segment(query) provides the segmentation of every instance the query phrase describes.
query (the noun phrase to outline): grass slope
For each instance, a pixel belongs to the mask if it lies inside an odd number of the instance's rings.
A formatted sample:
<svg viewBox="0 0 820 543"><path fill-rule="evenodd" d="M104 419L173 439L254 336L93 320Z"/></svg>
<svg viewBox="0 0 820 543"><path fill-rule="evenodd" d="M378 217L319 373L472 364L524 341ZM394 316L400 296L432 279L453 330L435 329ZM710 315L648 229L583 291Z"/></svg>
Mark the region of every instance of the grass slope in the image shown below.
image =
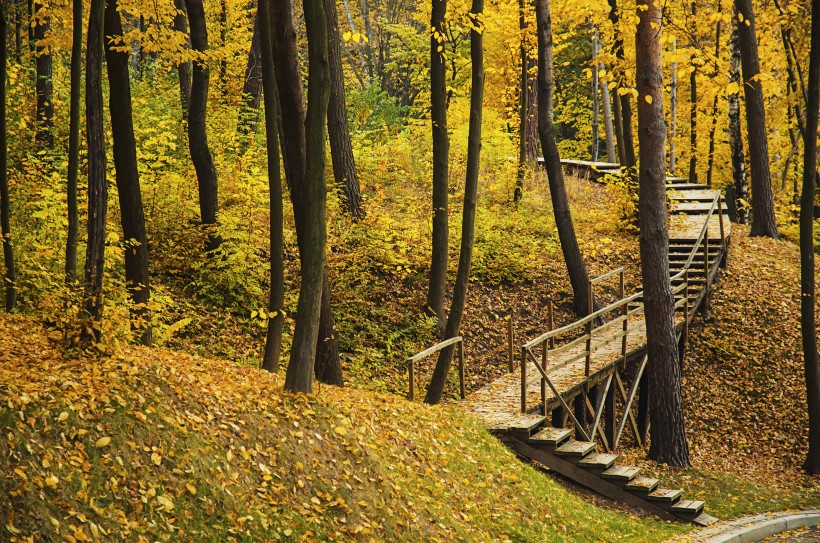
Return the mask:
<svg viewBox="0 0 820 543"><path fill-rule="evenodd" d="M599 509L520 461L476 423L453 409L429 408L389 396L356 390L323 387L313 396L283 394L278 377L230 362L200 358L161 349L126 348L111 357L65 359L35 322L24 317L0 317L0 459L0 538L4 541L288 541L333 540L392 541L658 541L687 528Z"/></svg>

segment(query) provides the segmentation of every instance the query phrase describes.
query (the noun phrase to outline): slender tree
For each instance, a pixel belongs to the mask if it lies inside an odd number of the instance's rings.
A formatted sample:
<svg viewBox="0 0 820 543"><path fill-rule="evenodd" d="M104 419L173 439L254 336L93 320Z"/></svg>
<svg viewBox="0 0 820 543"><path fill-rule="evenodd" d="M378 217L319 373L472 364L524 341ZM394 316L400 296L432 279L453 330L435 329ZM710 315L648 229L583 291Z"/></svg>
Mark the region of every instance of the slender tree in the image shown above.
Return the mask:
<svg viewBox="0 0 820 543"><path fill-rule="evenodd" d="M94 321L98 321L102 318L103 300L104 252L105 248L107 201L106 168L106 157L103 118L102 65L104 33L103 28L104 20L105 0L92 0L89 16L86 51L86 120L88 167L88 203L87 242L84 275L85 284L84 303L86 317ZM95 328L93 334L99 340L99 329Z"/></svg>
<svg viewBox="0 0 820 543"><path fill-rule="evenodd" d="M5 307L7 312L11 312L15 308L16 300L16 274L10 227L10 208L7 172L7 138L6 105L7 47L6 41L7 35L7 24L6 3L0 0L0 240L3 246L5 275Z"/></svg>
<svg viewBox="0 0 820 543"><path fill-rule="evenodd" d="M150 299L149 257L143 205L139 181L136 146L133 125L129 70L129 56L127 52L114 50L123 35L123 30L117 0L107 0L105 12L105 49L109 87L109 108L112 128L113 154L123 236L125 243L125 272L126 286L131 302L132 323L140 345L150 345L152 341L152 330L147 305Z"/></svg>
<svg viewBox="0 0 820 543"><path fill-rule="evenodd" d="M53 145L53 114L54 110L52 98L53 91L52 70L52 57L50 48L42 44L50 27L50 16L43 13L47 10L41 2L35 1L33 6L34 12L33 35L35 58L35 67L36 81L35 85L36 97L36 117L37 121L36 140L41 143L50 147Z"/></svg>
<svg viewBox="0 0 820 543"><path fill-rule="evenodd" d="M306 161L302 207L304 226L302 235L297 231L302 273L292 350L285 381L285 389L294 392L312 393L314 362L316 354L325 266L325 245L326 239L325 206L326 190L324 177L325 155L325 133L330 83L328 59L327 26L322 0L303 0L308 40L308 97L305 121L305 153Z"/></svg>
<svg viewBox="0 0 820 543"><path fill-rule="evenodd" d="M618 147L622 165L631 168L636 166L633 132L632 125L631 93L623 93L616 100L616 134L619 138ZM620 66L621 76L620 87L628 86L623 73L623 67L625 63L625 55L623 38L620 28L620 17L618 11L617 0L607 0L610 8L608 16L615 34L614 47L614 52Z"/></svg>
<svg viewBox="0 0 820 543"><path fill-rule="evenodd" d="M698 102L697 80L698 64L693 57L692 62L692 70L690 74L690 152L689 175L689 182L696 185L698 181L697 168L697 134L698 112L697 106ZM693 21L697 21L697 4L694 0L691 4L691 10ZM695 40L694 47L699 46Z"/></svg>
<svg viewBox="0 0 820 543"><path fill-rule="evenodd" d="M806 460L803 466L806 471L812 474L820 474L820 366L818 362L818 353L815 314L814 234L813 230L815 195L815 187L818 175L817 164L818 109L820 109L820 15L820 0L812 0L812 13L810 60L808 79L808 91L806 113L806 131L804 139L804 160L803 183L800 211L801 296L801 324L802 340L809 421L809 446Z"/></svg>
<svg viewBox="0 0 820 543"><path fill-rule="evenodd" d="M741 224L747 224L748 185L746 175L746 169L741 131L739 91L740 85L740 55L739 40L737 28L737 18L735 15L730 40L730 50L729 81L737 85L738 91L728 95L728 132L731 157L736 221Z"/></svg>
<svg viewBox="0 0 820 543"><path fill-rule="evenodd" d="M444 328L445 314L444 307L447 273L448 251L448 194L449 140L447 129L447 109L446 68L444 56L446 33L445 27L447 0L432 0L430 50L431 117L433 149L432 199L433 214L432 225L432 251L427 298L427 309L437 317L440 331Z"/></svg>
<svg viewBox="0 0 820 543"><path fill-rule="evenodd" d="M201 221L208 229L207 251L216 250L221 244L222 240L216 231L218 207L218 191L217 175L208 144L206 122L210 72L206 63L200 59L193 62L188 128L188 134L190 155L196 171L198 183ZM202 0L185 0L190 29L191 45L194 51L204 54L208 49L208 39L205 14Z"/></svg>
<svg viewBox="0 0 820 543"><path fill-rule="evenodd" d="M715 139L718 117L719 94L714 95L712 109L712 122L710 128L707 173L707 185L711 188L713 180L713 173L715 150L716 143ZM716 24L714 61L714 65L711 76L714 80L718 77L720 70L719 66L721 51L721 40L722 20L719 19ZM717 12L719 15L722 11L722 2L717 2Z"/></svg>
<svg viewBox="0 0 820 543"><path fill-rule="evenodd" d="M592 32L592 38L591 42L592 50L592 83L591 87L593 107L592 108L592 132L591 159L594 163L598 161L600 144L599 129L600 100L599 95L599 77L598 66L596 59L598 54L597 47L597 35L593 25Z"/></svg>
<svg viewBox="0 0 820 543"><path fill-rule="evenodd" d="M738 16L738 32L746 110L746 121L749 144L750 168L752 180L752 222L750 236L765 236L778 239L771 185L765 111L762 86L759 77L760 71L755 24L751 0L734 0Z"/></svg>
<svg viewBox="0 0 820 543"><path fill-rule="evenodd" d="M70 95L69 128L68 166L67 177L67 205L68 227L66 247L65 274L67 283L74 283L76 279L77 257L77 248L79 228L79 220L77 194L79 167L80 111L81 105L81 84L82 40L83 28L82 24L83 6L82 0L72 0L72 46L70 66Z"/></svg>
<svg viewBox="0 0 820 543"><path fill-rule="evenodd" d="M617 163L616 144L613 122L611 93L607 81L603 77L599 77L599 83L602 100L604 125L606 141L607 162L613 163ZM600 55L601 51L600 39L596 31L595 38L597 56ZM598 65L599 74L605 72L605 66L603 62L599 60Z"/></svg>
<svg viewBox="0 0 820 543"><path fill-rule="evenodd" d="M669 172L673 175L675 175L677 163L676 147L677 127L677 96L678 84L676 55L677 53L677 46L676 39L673 39L671 45L673 59L670 66L670 106L669 149Z"/></svg>
<svg viewBox="0 0 820 543"><path fill-rule="evenodd" d="M571 213L568 202L553 123L552 105L553 83L553 40L549 0L535 0L538 42L538 130L548 176L552 204L561 247L573 290L573 308L578 315L586 315L588 310L588 286L589 276L577 240Z"/></svg>
<svg viewBox="0 0 820 543"><path fill-rule="evenodd" d="M474 240L475 218L480 158L484 79L483 42L483 19L484 0L472 0L471 12L470 55L472 69L471 82L470 111L467 158L462 225L462 235L458 268L451 306L446 325L445 339L458 336L466 301ZM425 400L429 404L440 403L453 357L454 346L449 346L440 352Z"/></svg>
<svg viewBox="0 0 820 543"><path fill-rule="evenodd" d="M335 183L342 196L343 208L356 220L364 218L365 213L362 205L358 173L356 168L348 123L345 96L344 77L340 44L342 40L340 35L338 17L335 0L322 0L327 19L328 35L328 53L330 73L330 96L327 123Z"/></svg>
<svg viewBox="0 0 820 543"><path fill-rule="evenodd" d="M528 149L527 132L529 112L528 108L529 100L529 58L526 35L527 27L525 4L525 0L519 0L519 20L520 42L519 48L520 60L519 103L519 147L518 166L513 198L514 203L518 204L523 196L523 183L528 161Z"/></svg>
<svg viewBox="0 0 820 543"><path fill-rule="evenodd" d="M649 363L650 409L652 436L650 443L649 457L660 462L677 466L689 466L688 446L686 440L681 389L681 376L674 322L674 300L669 279L667 214L665 180L665 148L666 130L663 111L663 90L660 43L662 19L660 4L651 0L638 0L637 9L639 20L636 35L636 67L638 130L640 151L639 184L639 209L640 249Z"/></svg>
<svg viewBox="0 0 820 543"><path fill-rule="evenodd" d="M180 99L183 121L187 123L191 97L192 61L185 61L180 63L177 67L180 91ZM176 11L173 22L174 30L188 36L187 12L186 11L185 0L174 0Z"/></svg>
<svg viewBox="0 0 820 543"><path fill-rule="evenodd" d="M259 113L262 91L262 64L260 15L258 7L254 19L251 46L249 51L243 83L239 121L237 127L240 134L248 135L256 132L259 119Z"/></svg>
<svg viewBox="0 0 820 543"><path fill-rule="evenodd" d="M268 172L270 203L270 267L271 283L269 301L269 312L266 339L262 364L263 369L276 373L279 366L282 331L284 322L284 264L283 241L283 209L278 136L278 103L271 36L269 0L259 0L257 17L260 40L261 68L268 158L267 162Z"/></svg>

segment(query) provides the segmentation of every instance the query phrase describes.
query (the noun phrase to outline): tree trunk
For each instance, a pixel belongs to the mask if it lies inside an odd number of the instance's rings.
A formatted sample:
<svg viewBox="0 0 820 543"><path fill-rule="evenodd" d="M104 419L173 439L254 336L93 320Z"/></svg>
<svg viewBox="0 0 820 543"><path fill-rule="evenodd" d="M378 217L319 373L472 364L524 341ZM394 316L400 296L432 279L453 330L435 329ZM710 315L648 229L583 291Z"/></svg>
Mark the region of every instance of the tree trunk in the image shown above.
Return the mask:
<svg viewBox="0 0 820 543"><path fill-rule="evenodd" d="M712 121L709 136L709 144L707 174L707 185L711 188L713 179L714 156L716 143L715 140L718 116L719 95L717 93L713 99L712 116ZM721 37L722 21L718 20L716 25L715 46L715 63L712 78L717 79L719 72L719 65L721 49ZM719 1L717 8L717 13L720 14L722 10L722 5Z"/></svg>
<svg viewBox="0 0 820 543"><path fill-rule="evenodd" d="M738 30L742 72L746 106L746 120L749 143L750 166L752 181L752 215L751 236L764 236L779 239L776 224L771 186L764 102L762 87L758 77L760 73L755 25L751 0L735 0L735 7L738 13Z"/></svg>
<svg viewBox="0 0 820 543"><path fill-rule="evenodd" d="M564 259L566 263L573 291L573 308L580 317L588 313L588 288L589 276L577 240L567 197L559 154L555 138L552 113L553 73L553 40L549 0L536 0L536 11L538 42L538 128L547 171L554 214Z"/></svg>
<svg viewBox="0 0 820 543"><path fill-rule="evenodd" d="M540 155L540 146L538 137L537 114L537 55L534 57L528 53L527 64L527 117L526 126L527 158L530 163L535 163Z"/></svg>
<svg viewBox="0 0 820 543"><path fill-rule="evenodd" d="M72 0L72 47L70 65L70 96L69 129L68 165L67 178L67 211L68 227L66 247L65 276L67 284L72 284L76 281L77 267L77 251L79 227L79 221L77 195L78 191L79 157L80 119L81 95L82 63L83 5L82 0Z"/></svg>
<svg viewBox="0 0 820 543"><path fill-rule="evenodd" d="M592 50L592 100L593 104L592 109L592 136L591 159L594 163L598 161L599 151L599 112L600 108L598 91L599 83L598 63L595 60L598 54L597 47L597 42L596 35L593 27Z"/></svg>
<svg viewBox="0 0 820 543"><path fill-rule="evenodd" d="M188 112L190 108L191 93L192 61L186 61L179 64L177 68L180 90L180 98L183 122L188 123ZM175 31L188 35L187 14L185 0L174 0L177 11L174 18L173 25Z"/></svg>
<svg viewBox="0 0 820 543"><path fill-rule="evenodd" d="M316 350L315 369L316 378L323 383L339 386L343 386L344 382L339 353L338 340L335 334L335 322L331 309L332 305L327 270L325 269L323 276L323 281L321 297L321 306Z"/></svg>
<svg viewBox="0 0 820 543"><path fill-rule="evenodd" d="M601 79L599 83L602 99L604 123L606 142L607 161L611 163L616 163L618 159L616 154L615 139L612 110L612 102L609 87L606 80ZM601 50L600 39L596 33L595 37L596 45L596 49L599 55ZM599 61L598 66L599 74L605 70L605 64Z"/></svg>
<svg viewBox="0 0 820 543"><path fill-rule="evenodd" d="M226 53L227 35L227 0L220 0L219 31L220 38L219 45L223 51L223 55L219 62L219 75L220 89L223 99L227 94L227 59L225 53Z"/></svg>
<svg viewBox="0 0 820 543"><path fill-rule="evenodd" d="M285 288L284 283L283 228L283 209L278 136L278 103L271 36L269 0L258 0L257 24L259 28L262 84L264 94L268 176L270 200L270 271L271 279L266 340L261 368L274 373L278 372L284 316L283 312Z"/></svg>
<svg viewBox="0 0 820 543"><path fill-rule="evenodd" d="M483 42L483 18L484 0L472 0L470 17L474 23L470 33L470 54L472 70L471 83L470 112L463 214L462 219L462 235L458 268L451 306L445 330L445 339L458 336L466 302L474 238L476 204L480 163L481 133L484 81ZM425 400L429 404L438 404L441 400L453 357L454 346L449 346L440 352Z"/></svg>
<svg viewBox="0 0 820 543"><path fill-rule="evenodd" d="M107 0L105 12L105 49L108 72L109 91L109 108L112 128L113 154L124 241L126 287L132 304L131 311L132 327L137 334L138 342L143 345L150 345L152 341L152 330L147 305L150 299L149 258L143 206L140 188L132 114L129 71L129 54L112 50L112 40L122 36L123 32L117 0Z"/></svg>
<svg viewBox="0 0 820 543"><path fill-rule="evenodd" d="M341 39L335 0L323 0L328 26L328 56L330 72L330 96L327 123L335 182L342 195L343 206L355 220L364 218L358 174L356 169L346 110L344 80L340 45Z"/></svg>
<svg viewBox="0 0 820 543"><path fill-rule="evenodd" d="M52 71L52 56L49 48L40 44L50 29L50 16L41 17L40 11L46 8L39 2L34 2L34 11L36 21L33 27L33 39L35 43L36 101L36 118L37 122L36 135L36 141L49 147L53 146L53 114L54 110L52 99L53 90Z"/></svg>
<svg viewBox="0 0 820 543"><path fill-rule="evenodd" d="M697 87L697 66L693 61L692 66L693 70L690 74L690 149L689 182L692 184L697 184L697 119L697 104L698 100ZM691 2L691 10L694 21L697 17L697 3ZM697 42L693 45L697 46Z"/></svg>
<svg viewBox="0 0 820 543"><path fill-rule="evenodd" d="M638 0L637 7L639 21L636 33L636 72L639 146L641 154L639 177L639 209L640 247L649 368L651 438L649 458L671 465L684 467L689 465L688 445L686 440L681 389L681 370L679 362L674 319L674 297L671 292L668 256L669 240L667 226L665 175L665 145L666 131L663 112L663 91L660 38L662 21L660 4L649 0Z"/></svg>
<svg viewBox="0 0 820 543"><path fill-rule="evenodd" d="M217 175L208 145L206 123L209 78L209 68L204 62L194 61L193 65L188 127L188 134L190 155L197 175L201 221L208 231L208 240L205 251L213 251L220 247L222 240L217 232L218 194ZM194 51L204 54L208 49L208 40L205 14L202 0L185 0L190 27L191 44Z"/></svg>
<svg viewBox="0 0 820 543"><path fill-rule="evenodd" d="M629 93L618 96L619 103L616 107L616 117L620 118L620 127L616 127L616 134L621 137L618 141L619 152L621 156L621 164L629 168L634 168L636 164L632 126L632 111ZM625 56L623 39L619 25L620 19L617 9L617 0L608 0L610 10L608 16L612 24L615 37L614 44L614 53L620 64L621 76L620 87L627 85L623 71L623 66L625 62Z"/></svg>
<svg viewBox="0 0 820 543"><path fill-rule="evenodd" d="M7 49L6 43L7 29L6 5L0 2L0 240L3 246L5 275L5 310L10 313L16 306L16 274L10 227L10 212L9 191L7 173L7 133L6 110L6 95Z"/></svg>
<svg viewBox="0 0 820 543"><path fill-rule="evenodd" d="M809 418L809 446L806 460L803 466L805 470L811 474L820 474L820 367L818 357L815 312L814 234L813 229L815 190L817 171L817 154L818 108L820 108L820 16L820 0L813 0L810 59L806 116L806 134L804 140L804 167L800 214L801 292L801 326L807 396L807 406Z"/></svg>
<svg viewBox="0 0 820 543"><path fill-rule="evenodd" d="M98 323L102 316L103 302L102 293L104 270L104 257L106 230L107 196L106 173L106 157L103 120L102 63L104 37L103 32L105 0L92 0L88 22L86 65L86 120L88 167L88 204L87 243L84 276L85 283L84 304L86 317ZM99 340L99 328L94 324L93 336Z"/></svg>
<svg viewBox="0 0 820 543"><path fill-rule="evenodd" d="M238 128L239 133L245 135L256 133L259 120L259 113L262 89L262 63L259 8L254 18L251 46L249 50L242 91Z"/></svg>
<svg viewBox="0 0 820 543"><path fill-rule="evenodd" d="M292 392L312 393L313 388L313 373L319 335L319 324L325 268L325 246L326 240L325 207L326 190L324 177L325 155L325 132L330 86L328 61L327 22L321 0L304 0L303 4L307 29L309 66L307 111L305 119L305 170L303 193L301 198L303 225L302 232L297 231L302 276L291 355L285 381L285 389Z"/></svg>
<svg viewBox="0 0 820 543"><path fill-rule="evenodd" d="M678 85L677 68L677 62L673 60L670 66L671 75L670 76L670 115L671 119L670 124L669 149L669 170L671 175L675 175L677 158L675 145L677 129L677 89ZM671 44L673 59L677 53L676 42L674 38Z"/></svg>
<svg viewBox="0 0 820 543"><path fill-rule="evenodd" d="M23 22L22 9L22 2L18 1L13 2L15 15L14 16L15 22L14 29L15 59L18 64L21 62L22 54L22 34L21 30Z"/></svg>
<svg viewBox="0 0 820 543"><path fill-rule="evenodd" d="M729 142L731 155L736 221L741 224L746 224L748 219L747 211L748 193L748 185L746 177L745 157L741 132L740 115L739 90L737 93L728 94L728 115L729 119L728 130ZM730 83L740 84L740 54L737 17L735 15L730 42L730 56L729 79Z"/></svg>
<svg viewBox="0 0 820 543"><path fill-rule="evenodd" d="M361 66L361 70L367 77L369 82L372 78L372 73L368 73L365 59L363 50L361 47L357 47L358 54L360 61ZM350 11L348 0L343 0L343 3L352 34L357 32L355 24ZM364 82L363 85L364 88Z"/></svg>
<svg viewBox="0 0 820 543"><path fill-rule="evenodd" d="M432 0L430 51L431 114L433 153L432 198L433 215L432 226L432 252L427 299L427 309L437 317L439 330L443 331L445 316L444 304L447 274L448 250L448 191L449 139L447 129L447 110L446 67L443 55L445 46L445 21L447 0Z"/></svg>
<svg viewBox="0 0 820 543"><path fill-rule="evenodd" d="M528 70L529 66L527 49L526 32L527 27L525 7L525 0L519 0L520 60L521 66L519 84L519 147L518 166L513 198L513 203L518 204L523 196L523 182L527 167L527 137L529 90L529 75Z"/></svg>

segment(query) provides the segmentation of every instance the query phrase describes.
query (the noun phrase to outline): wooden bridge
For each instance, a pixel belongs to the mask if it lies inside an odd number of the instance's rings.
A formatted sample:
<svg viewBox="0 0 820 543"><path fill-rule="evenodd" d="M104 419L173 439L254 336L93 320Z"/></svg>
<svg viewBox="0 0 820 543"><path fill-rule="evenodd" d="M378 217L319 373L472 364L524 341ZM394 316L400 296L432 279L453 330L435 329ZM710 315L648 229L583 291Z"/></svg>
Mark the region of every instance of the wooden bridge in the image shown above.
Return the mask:
<svg viewBox="0 0 820 543"><path fill-rule="evenodd" d="M588 316L567 325L554 327L551 305L545 331L520 346L517 371L510 360L509 373L471 394L459 404L478 418L516 452L610 498L620 500L667 519L683 519L706 525L715 520L703 512L704 502L681 499L681 491L658 488L658 480L639 476L639 468L615 465L615 451L627 434L639 445L644 444L649 430L646 331L641 291L630 294L625 291L623 268L590 280L588 290L594 296L605 282L616 282L617 299ZM691 185L681 178L668 178L670 251L670 282L675 299L676 327L682 358L693 313L705 302L720 267L725 267L731 231L720 192L703 185ZM572 161L568 169L593 172L611 171L610 165ZM595 452L599 446L606 452Z"/></svg>

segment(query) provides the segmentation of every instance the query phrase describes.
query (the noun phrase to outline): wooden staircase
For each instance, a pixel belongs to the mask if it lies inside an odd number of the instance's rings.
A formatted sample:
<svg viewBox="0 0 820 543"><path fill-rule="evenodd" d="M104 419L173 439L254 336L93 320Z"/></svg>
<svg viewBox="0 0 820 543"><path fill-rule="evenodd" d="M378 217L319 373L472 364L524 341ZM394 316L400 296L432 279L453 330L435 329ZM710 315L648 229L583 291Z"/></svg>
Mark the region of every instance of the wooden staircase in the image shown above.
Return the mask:
<svg viewBox="0 0 820 543"><path fill-rule="evenodd" d="M661 488L658 479L640 476L641 468L616 464L619 455L597 452L597 443L571 439L572 430L565 428L557 428L546 425L547 417L531 415L517 427L510 428L499 435L500 439L520 456L546 467L579 484L608 498L619 501L652 514L664 520L692 522L705 527L717 520L704 512L704 501L682 499L682 490Z"/></svg>

